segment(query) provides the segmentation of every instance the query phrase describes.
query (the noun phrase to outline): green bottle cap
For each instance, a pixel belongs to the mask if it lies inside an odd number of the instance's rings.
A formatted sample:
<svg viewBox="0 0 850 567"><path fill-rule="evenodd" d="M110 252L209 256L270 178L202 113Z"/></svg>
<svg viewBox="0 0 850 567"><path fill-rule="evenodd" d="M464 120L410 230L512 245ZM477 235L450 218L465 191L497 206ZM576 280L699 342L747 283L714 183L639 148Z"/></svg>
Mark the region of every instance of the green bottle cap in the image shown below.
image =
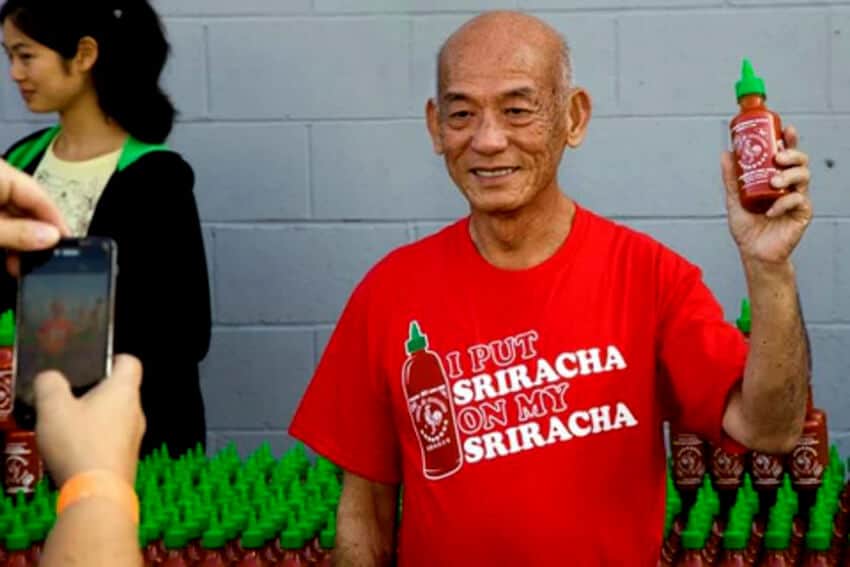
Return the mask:
<svg viewBox="0 0 850 567"><path fill-rule="evenodd" d="M180 549L186 546L188 540L188 536L185 529L179 525L171 525L165 532L164 542L165 548L169 550Z"/></svg>
<svg viewBox="0 0 850 567"><path fill-rule="evenodd" d="M241 544L244 549L259 549L265 546L266 540L263 530L257 525L253 525L243 532L241 539Z"/></svg>
<svg viewBox="0 0 850 567"><path fill-rule="evenodd" d="M723 544L725 549L730 550L741 550L746 548L748 538L746 533L742 531L732 530L727 530L724 535L724 539Z"/></svg>
<svg viewBox="0 0 850 567"><path fill-rule="evenodd" d="M260 520L257 527L262 531L265 541L271 540L282 529L282 525L279 525L271 515L267 515Z"/></svg>
<svg viewBox="0 0 850 567"><path fill-rule="evenodd" d="M138 536L138 540L140 549L143 549L147 547L150 541L149 536L149 531L144 523L139 524L137 532Z"/></svg>
<svg viewBox="0 0 850 567"><path fill-rule="evenodd" d="M16 514L13 518L12 525L12 529L6 536L6 548L10 551L22 551L27 550L30 546L30 538L28 533L24 526L22 518L20 514Z"/></svg>
<svg viewBox="0 0 850 567"><path fill-rule="evenodd" d="M243 547L249 549L256 549L265 545L264 533L258 521L257 514L255 510L252 507L249 512L247 526L243 531L241 541Z"/></svg>
<svg viewBox="0 0 850 567"><path fill-rule="evenodd" d="M5 347L10 347L14 345L15 333L15 322L12 310L7 310L0 315L0 346Z"/></svg>
<svg viewBox="0 0 850 567"><path fill-rule="evenodd" d="M678 494L674 494L674 498L671 499L670 505L670 509L674 516L679 515L682 510L682 503L681 499ZM401 502L400 505L401 508Z"/></svg>
<svg viewBox="0 0 850 567"><path fill-rule="evenodd" d="M224 547L227 541L226 535L223 529L219 526L214 526L204 532L201 542L201 546L205 549L220 549Z"/></svg>
<svg viewBox="0 0 850 567"><path fill-rule="evenodd" d="M333 549L335 544L336 533L336 529L325 529L320 532L319 541L319 545L324 549Z"/></svg>
<svg viewBox="0 0 850 567"><path fill-rule="evenodd" d="M414 321L410 323L409 339L406 344L406 349L408 354L413 354L418 351L423 350L428 347L427 336L421 333L418 322Z"/></svg>
<svg viewBox="0 0 850 567"><path fill-rule="evenodd" d="M831 533L825 529L820 529L818 530L811 530L807 533L806 540L806 546L809 550L818 551L830 550L831 538Z"/></svg>
<svg viewBox="0 0 850 567"><path fill-rule="evenodd" d="M741 304L741 309L740 314L736 322L737 328L743 333L748 335L751 331L751 306L748 298L743 298Z"/></svg>
<svg viewBox="0 0 850 567"><path fill-rule="evenodd" d="M704 548L705 543L705 534L701 532L693 530L687 530L682 533L682 544L683 548L692 550Z"/></svg>
<svg viewBox="0 0 850 567"><path fill-rule="evenodd" d="M280 535L281 545L282 548L288 550L298 550L302 548L304 544L304 537L301 531L296 527L291 525Z"/></svg>
<svg viewBox="0 0 850 567"><path fill-rule="evenodd" d="M46 539L45 521L40 514L34 514L26 526L26 528L30 541L34 543L42 542Z"/></svg>
<svg viewBox="0 0 850 567"><path fill-rule="evenodd" d="M158 525L154 523L146 523L142 522L142 528L145 530L146 536L145 536L149 543L155 541L161 537L162 531Z"/></svg>
<svg viewBox="0 0 850 567"><path fill-rule="evenodd" d="M766 91L763 79L755 75L751 62L745 58L742 63L741 79L735 84L737 100L739 100L744 96L752 94L756 94L766 98Z"/></svg>
<svg viewBox="0 0 850 567"><path fill-rule="evenodd" d="M780 531L768 531L765 535L765 548L769 550L784 550L788 549L790 540L790 535L787 531L784 530Z"/></svg>

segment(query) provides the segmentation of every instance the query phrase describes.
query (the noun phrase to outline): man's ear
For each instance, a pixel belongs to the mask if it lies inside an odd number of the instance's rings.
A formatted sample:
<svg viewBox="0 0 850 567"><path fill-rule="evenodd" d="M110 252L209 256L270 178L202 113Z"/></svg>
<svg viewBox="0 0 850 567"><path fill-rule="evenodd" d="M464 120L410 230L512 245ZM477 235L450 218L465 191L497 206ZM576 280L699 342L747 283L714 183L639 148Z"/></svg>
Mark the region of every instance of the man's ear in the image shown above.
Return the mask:
<svg viewBox="0 0 850 567"><path fill-rule="evenodd" d="M584 88L577 87L571 89L565 108L567 129L566 134L566 143L569 147L574 148L578 147L582 142L586 134L588 126L592 113L592 100L588 92Z"/></svg>
<svg viewBox="0 0 850 567"><path fill-rule="evenodd" d="M432 140L432 145L434 152L438 155L443 155L443 146L440 134L439 114L439 110L434 99L432 98L427 101L425 110L427 127Z"/></svg>

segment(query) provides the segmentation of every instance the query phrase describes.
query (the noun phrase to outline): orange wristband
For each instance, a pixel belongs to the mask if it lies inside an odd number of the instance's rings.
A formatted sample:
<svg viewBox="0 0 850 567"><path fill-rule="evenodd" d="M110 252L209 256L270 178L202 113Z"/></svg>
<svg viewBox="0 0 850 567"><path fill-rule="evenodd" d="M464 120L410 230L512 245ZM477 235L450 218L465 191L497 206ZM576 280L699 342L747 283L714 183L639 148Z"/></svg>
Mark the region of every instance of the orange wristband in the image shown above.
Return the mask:
<svg viewBox="0 0 850 567"><path fill-rule="evenodd" d="M87 498L97 496L104 497L118 504L125 509L135 523L139 524L139 506L138 497L133 487L115 473L107 470L91 470L73 476L64 483L60 491L57 502L57 515L61 514L68 507Z"/></svg>

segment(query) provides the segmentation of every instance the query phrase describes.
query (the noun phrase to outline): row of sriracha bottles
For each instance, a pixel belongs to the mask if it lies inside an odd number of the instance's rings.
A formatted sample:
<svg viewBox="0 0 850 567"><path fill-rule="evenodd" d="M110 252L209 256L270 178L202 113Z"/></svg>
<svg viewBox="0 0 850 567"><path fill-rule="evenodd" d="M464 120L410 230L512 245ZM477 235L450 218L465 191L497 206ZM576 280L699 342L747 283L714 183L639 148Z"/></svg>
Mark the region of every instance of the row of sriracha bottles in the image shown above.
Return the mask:
<svg viewBox="0 0 850 567"><path fill-rule="evenodd" d="M228 445L210 459L199 446L176 459L171 458L164 446L139 464L136 483L141 513L138 535L145 566L182 567L280 567L329 566L336 535L336 513L341 492L341 470L321 456L311 463L302 444L297 444L279 459L275 459L267 442L243 462L234 445ZM0 567L34 567L38 565L45 539L55 523L56 490L45 479L38 483L32 493L19 492L12 496L0 493Z"/></svg>
<svg viewBox="0 0 850 567"><path fill-rule="evenodd" d="M140 497L141 517L139 536L146 566L185 567L298 567L308 565L329 566L336 533L336 512L341 492L340 470L329 461L320 457L312 465L301 443L296 445L278 460L273 457L268 444L264 444L243 463L234 446L228 446L209 460L200 448L173 461L163 449L141 463L137 479L137 491Z"/></svg>
<svg viewBox="0 0 850 567"><path fill-rule="evenodd" d="M831 452L832 457L811 505L806 508L792 485L789 475L785 474L770 506L761 501L763 494L755 490L749 474L745 474L742 486L736 491L733 505L725 511L718 493L707 474L696 494L696 499L685 513L680 493L668 476L664 542L659 565L666 567L700 567L705 566L738 567L752 566L763 567L850 567L850 542L847 537L850 524L850 483L845 483L845 467L834 448Z"/></svg>

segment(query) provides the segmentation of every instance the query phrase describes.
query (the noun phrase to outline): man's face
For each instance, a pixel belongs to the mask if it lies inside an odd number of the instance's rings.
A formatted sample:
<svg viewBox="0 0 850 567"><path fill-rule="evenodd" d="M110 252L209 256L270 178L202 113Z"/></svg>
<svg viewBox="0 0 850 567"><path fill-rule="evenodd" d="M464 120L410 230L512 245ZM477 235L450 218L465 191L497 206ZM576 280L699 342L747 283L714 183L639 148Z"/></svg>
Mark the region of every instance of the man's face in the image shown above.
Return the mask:
<svg viewBox="0 0 850 567"><path fill-rule="evenodd" d="M469 42L450 51L444 59L439 100L428 102L429 127L436 151L444 156L450 176L466 197L472 209L486 213L505 213L515 211L530 203L544 190L557 188L557 171L566 142L567 117L558 67L552 64L552 54L528 45L498 47L484 39L477 43Z"/></svg>

